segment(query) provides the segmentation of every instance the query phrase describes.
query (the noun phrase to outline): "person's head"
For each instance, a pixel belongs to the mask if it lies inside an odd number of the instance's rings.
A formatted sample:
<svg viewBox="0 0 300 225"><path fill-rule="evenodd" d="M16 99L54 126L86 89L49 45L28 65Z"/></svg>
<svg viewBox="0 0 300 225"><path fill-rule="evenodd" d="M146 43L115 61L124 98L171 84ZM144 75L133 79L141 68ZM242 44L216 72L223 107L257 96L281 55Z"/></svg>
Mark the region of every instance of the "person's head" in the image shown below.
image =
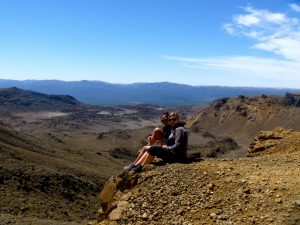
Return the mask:
<svg viewBox="0 0 300 225"><path fill-rule="evenodd" d="M162 124L167 125L168 123L169 114L170 113L166 112L162 114L160 118L162 123Z"/></svg>
<svg viewBox="0 0 300 225"><path fill-rule="evenodd" d="M169 118L168 121L169 119L169 124L172 126L176 125L179 121L179 117L178 113L174 112L173 112L169 114Z"/></svg>

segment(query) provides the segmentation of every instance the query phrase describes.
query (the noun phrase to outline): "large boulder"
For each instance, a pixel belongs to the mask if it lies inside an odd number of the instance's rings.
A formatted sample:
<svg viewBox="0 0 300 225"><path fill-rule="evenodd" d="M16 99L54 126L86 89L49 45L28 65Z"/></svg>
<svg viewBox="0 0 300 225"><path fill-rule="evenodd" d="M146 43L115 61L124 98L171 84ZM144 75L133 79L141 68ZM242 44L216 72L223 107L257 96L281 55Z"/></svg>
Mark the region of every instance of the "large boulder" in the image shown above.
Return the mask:
<svg viewBox="0 0 300 225"><path fill-rule="evenodd" d="M125 209L127 205L125 201L119 201L123 199L120 199L124 191L131 188L137 184L138 179L139 175L137 174L129 174L124 172L115 178L113 176L105 185L99 195L99 200L101 207L99 211L98 212L98 222L104 221L104 220L108 219L111 221L117 221L121 215L123 210Z"/></svg>

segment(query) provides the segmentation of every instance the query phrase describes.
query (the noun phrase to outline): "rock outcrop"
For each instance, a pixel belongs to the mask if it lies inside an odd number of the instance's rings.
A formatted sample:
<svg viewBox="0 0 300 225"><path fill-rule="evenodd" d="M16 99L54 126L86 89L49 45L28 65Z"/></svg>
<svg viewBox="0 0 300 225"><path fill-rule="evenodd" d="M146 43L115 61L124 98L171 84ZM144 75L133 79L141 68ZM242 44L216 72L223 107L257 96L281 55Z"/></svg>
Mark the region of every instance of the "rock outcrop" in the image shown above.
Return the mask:
<svg viewBox="0 0 300 225"><path fill-rule="evenodd" d="M250 145L248 149L249 154L256 153L263 151L268 150L279 145L281 143L281 139L286 138L288 134L289 134L293 131L289 130L286 130L281 128L279 128L272 131L263 131L258 133L254 140Z"/></svg>
<svg viewBox="0 0 300 225"><path fill-rule="evenodd" d="M202 224L300 224L300 194L299 190L300 184L300 132L290 130L278 129L259 133L250 149L259 144L263 145L268 141L274 141L273 144L259 149L259 155L253 150L249 151L249 157L234 159L206 159L198 163L184 164L168 164L164 166L148 165L140 174L126 176L122 175L109 181L101 193L100 198L102 207L99 211L98 221L88 223L100 225L108 224L112 225L117 224L191 224L195 225Z"/></svg>
<svg viewBox="0 0 300 225"><path fill-rule="evenodd" d="M300 107L300 93L286 93L286 94L283 98L281 102L284 106L291 106Z"/></svg>

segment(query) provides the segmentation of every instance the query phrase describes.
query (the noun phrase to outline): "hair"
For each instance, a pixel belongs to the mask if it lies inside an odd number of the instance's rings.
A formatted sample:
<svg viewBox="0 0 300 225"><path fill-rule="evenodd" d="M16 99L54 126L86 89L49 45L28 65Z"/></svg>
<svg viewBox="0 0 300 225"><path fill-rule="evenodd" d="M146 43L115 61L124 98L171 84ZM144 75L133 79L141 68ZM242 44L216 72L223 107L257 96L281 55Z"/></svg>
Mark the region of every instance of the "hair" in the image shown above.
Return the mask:
<svg viewBox="0 0 300 225"><path fill-rule="evenodd" d="M179 122L179 116L177 112L172 112L168 115L170 116L168 117L175 116L175 117Z"/></svg>
<svg viewBox="0 0 300 225"><path fill-rule="evenodd" d="M167 119L169 116L169 112L163 112L165 113L161 114L161 118L162 116L166 116Z"/></svg>

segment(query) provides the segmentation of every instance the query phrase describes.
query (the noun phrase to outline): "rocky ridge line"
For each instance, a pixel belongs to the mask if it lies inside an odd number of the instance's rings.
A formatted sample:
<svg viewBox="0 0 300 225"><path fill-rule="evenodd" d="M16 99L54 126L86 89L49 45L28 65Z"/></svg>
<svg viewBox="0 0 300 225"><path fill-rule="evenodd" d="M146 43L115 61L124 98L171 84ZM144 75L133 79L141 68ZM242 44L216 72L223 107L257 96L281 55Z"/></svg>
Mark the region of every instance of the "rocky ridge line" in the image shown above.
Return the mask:
<svg viewBox="0 0 300 225"><path fill-rule="evenodd" d="M257 133L263 130L272 130L278 127L284 127L288 129L294 129L298 130L300 126L300 95L296 93L295 94L287 93L284 97L276 96L268 96L266 95L249 97L240 95L239 97L233 98L224 98L213 101L210 106L200 111L187 122L187 128L197 132L208 132L217 135L226 135L231 137L240 145L248 146L250 140L254 138Z"/></svg>

